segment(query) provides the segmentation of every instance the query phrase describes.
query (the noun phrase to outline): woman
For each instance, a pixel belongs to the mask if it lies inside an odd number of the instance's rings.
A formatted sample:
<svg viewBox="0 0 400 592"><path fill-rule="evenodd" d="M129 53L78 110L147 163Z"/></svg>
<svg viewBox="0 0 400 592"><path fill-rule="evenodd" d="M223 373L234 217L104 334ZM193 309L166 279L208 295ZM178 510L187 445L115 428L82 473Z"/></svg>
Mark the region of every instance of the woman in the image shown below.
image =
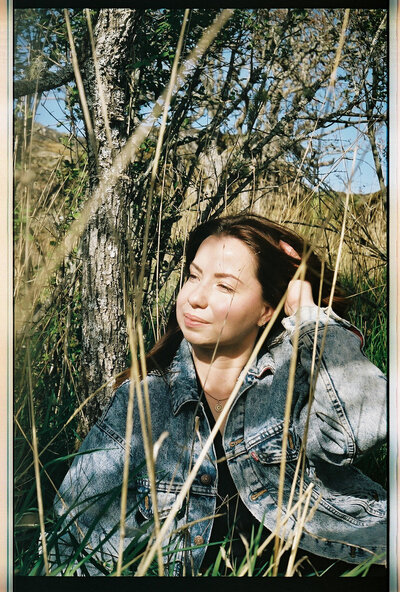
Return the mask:
<svg viewBox="0 0 400 592"><path fill-rule="evenodd" d="M186 256L187 278L180 292L165 335L147 355L147 363L153 442L168 431L156 458L157 504L161 520L166 517L237 382L242 383L211 448L206 456L164 542L166 575L198 575L211 566L220 545L206 545L219 542L230 532L230 561L239 561L245 555L241 535L248 539L261 523L264 536L275 530L278 513L279 484L286 403L291 360L296 355L295 376L285 457L285 475L279 533L286 539L293 537L300 513L291 510L302 492L310 486L309 513L298 544L307 555L358 563L375 555L384 563L386 535L386 501L384 489L357 470L352 464L369 450L384 441L386 432L386 385L384 375L363 355L361 333L335 313L344 314L346 301L337 289L333 297L333 310L327 308L333 273L326 269L321 285L321 262L315 254L308 255L305 280L292 280L307 246L302 239L284 227L253 214L213 219L197 227L189 238ZM100 421L92 428L62 485L55 505L59 515L68 515L70 534L63 533L59 560L71 558L78 541L84 540L87 552L95 551L86 567L93 575L109 571L118 554L121 485L124 465L125 431L130 380L128 370L120 379L117 391ZM125 546L140 541L154 516L137 403L135 396ZM240 376L261 331L271 319L286 293L285 304L257 357L245 376ZM305 466L297 465L303 442L306 452ZM313 350L317 324L316 360L313 364ZM310 390L312 365L317 375ZM320 284L322 308L317 306Z"/></svg>

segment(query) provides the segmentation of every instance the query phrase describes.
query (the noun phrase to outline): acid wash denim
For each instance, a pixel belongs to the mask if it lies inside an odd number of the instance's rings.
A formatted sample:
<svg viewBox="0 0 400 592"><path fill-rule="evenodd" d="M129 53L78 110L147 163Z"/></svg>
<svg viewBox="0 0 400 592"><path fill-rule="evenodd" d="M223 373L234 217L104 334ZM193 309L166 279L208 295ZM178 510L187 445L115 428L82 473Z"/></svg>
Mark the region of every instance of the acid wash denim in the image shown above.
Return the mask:
<svg viewBox="0 0 400 592"><path fill-rule="evenodd" d="M386 543L386 494L382 487L360 472L353 463L373 447L383 442L386 435L386 381L384 375L362 353L361 333L330 310L315 307L301 307L296 328L296 315L283 319L284 331L265 345L253 366L246 375L227 418L223 440L228 465L241 498L255 518L273 532L276 526L285 406L290 365L296 331L298 336L296 371L287 446L280 535L286 539L292 537L303 508L290 512L300 493L312 484L307 519L300 538L299 548L321 556L355 564L379 554L379 563L384 563ZM124 467L126 422L130 383L126 381L116 392L100 421L90 431L62 484L55 506L58 516L66 514L74 541L87 537L86 552L94 551L97 564L88 568L90 574L101 575L101 565L111 565L118 555L121 487ZM199 394L190 345L183 340L166 374L150 373L147 379L150 398L153 443L166 431L168 435L160 446L156 460L157 504L161 523L173 504L210 433L210 427ZM177 514L164 542L166 575L198 575L215 514L218 477L215 450L211 447L197 474L185 502ZM153 508L136 395L133 416L134 425L130 451L130 477L124 547L132 540L140 541L153 519ZM318 322L315 366L318 370L311 412L308 418L310 379L315 331ZM62 545L57 561L72 558L73 547L65 533L58 539ZM305 471L295 471L308 422Z"/></svg>

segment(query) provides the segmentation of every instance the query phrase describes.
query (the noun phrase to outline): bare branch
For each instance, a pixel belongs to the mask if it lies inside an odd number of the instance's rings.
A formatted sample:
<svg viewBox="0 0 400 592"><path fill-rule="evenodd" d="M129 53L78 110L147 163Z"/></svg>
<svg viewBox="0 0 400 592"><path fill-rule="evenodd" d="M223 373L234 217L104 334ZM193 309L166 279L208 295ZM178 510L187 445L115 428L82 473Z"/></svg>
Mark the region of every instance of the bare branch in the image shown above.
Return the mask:
<svg viewBox="0 0 400 592"><path fill-rule="evenodd" d="M48 71L42 75L39 79L36 78L32 80L18 80L14 82L14 98L18 98L35 93L36 92L41 93L47 91L52 90L72 81L74 78L74 74L72 64L67 64L63 67L55 72Z"/></svg>

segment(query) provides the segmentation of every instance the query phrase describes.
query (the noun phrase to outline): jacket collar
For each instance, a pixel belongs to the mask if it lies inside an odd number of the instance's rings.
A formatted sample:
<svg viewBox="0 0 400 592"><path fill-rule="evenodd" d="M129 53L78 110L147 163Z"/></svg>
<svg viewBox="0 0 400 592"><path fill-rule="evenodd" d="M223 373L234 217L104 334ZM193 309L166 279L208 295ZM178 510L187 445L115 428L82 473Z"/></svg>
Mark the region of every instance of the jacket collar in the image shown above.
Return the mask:
<svg viewBox="0 0 400 592"><path fill-rule="evenodd" d="M173 360L168 372L169 384L171 389L172 407L175 416L183 404L192 401L199 401L199 396L197 378L195 368L192 357L190 344L183 338L181 343Z"/></svg>
<svg viewBox="0 0 400 592"><path fill-rule="evenodd" d="M198 387L198 382L192 355L192 349L189 343L183 338L169 369L168 376L168 380L171 391L172 409L175 416L184 404L191 401L198 402L200 397ZM267 375L275 372L275 364L272 356L268 350L262 349L258 358L248 372L239 391L238 395L248 386Z"/></svg>

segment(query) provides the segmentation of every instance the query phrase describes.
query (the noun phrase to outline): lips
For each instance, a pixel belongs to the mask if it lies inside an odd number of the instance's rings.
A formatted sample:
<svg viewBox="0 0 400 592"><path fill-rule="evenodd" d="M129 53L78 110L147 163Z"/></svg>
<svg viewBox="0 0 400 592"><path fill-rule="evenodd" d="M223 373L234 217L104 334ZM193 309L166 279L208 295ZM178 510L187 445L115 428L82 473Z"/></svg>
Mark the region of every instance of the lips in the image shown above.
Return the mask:
<svg viewBox="0 0 400 592"><path fill-rule="evenodd" d="M185 324L188 327L192 327L204 325L209 324L209 322L201 318L190 314L186 313L183 315Z"/></svg>

